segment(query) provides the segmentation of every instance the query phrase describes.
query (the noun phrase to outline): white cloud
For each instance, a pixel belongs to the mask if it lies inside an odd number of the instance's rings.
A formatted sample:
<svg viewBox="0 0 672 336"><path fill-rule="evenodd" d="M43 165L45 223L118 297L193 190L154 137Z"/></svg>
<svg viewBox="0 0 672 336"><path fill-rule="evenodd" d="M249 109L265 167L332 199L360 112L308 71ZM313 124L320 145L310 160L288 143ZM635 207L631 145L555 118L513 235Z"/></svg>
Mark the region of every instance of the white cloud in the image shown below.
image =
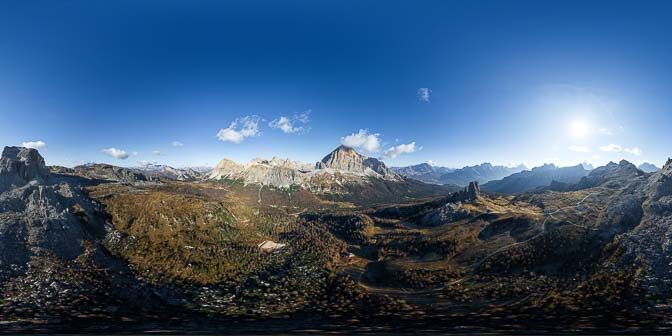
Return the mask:
<svg viewBox="0 0 672 336"><path fill-rule="evenodd" d="M427 160L426 163L432 166L435 166L436 164L437 163L433 160Z"/></svg>
<svg viewBox="0 0 672 336"><path fill-rule="evenodd" d="M416 147L415 142L412 142L408 144L403 144L396 146L390 148L385 151L381 157L382 158L395 158L399 155L405 153L412 153L416 151Z"/></svg>
<svg viewBox="0 0 672 336"><path fill-rule="evenodd" d="M178 141L174 141L171 143L173 147L182 147L185 145L182 142Z"/></svg>
<svg viewBox="0 0 672 336"><path fill-rule="evenodd" d="M136 151L135 151L133 152L132 153L133 156L137 156L140 154Z"/></svg>
<svg viewBox="0 0 672 336"><path fill-rule="evenodd" d="M291 117L281 116L279 118L275 119L269 123L269 127L279 129L285 133L291 134L292 133L297 133L306 131L309 129L305 126L309 121L309 116L312 111L309 109L300 114L296 114Z"/></svg>
<svg viewBox="0 0 672 336"><path fill-rule="evenodd" d="M599 148L601 151L608 152L618 152L622 151L622 147L618 145L614 144L608 144L610 145L602 146Z"/></svg>
<svg viewBox="0 0 672 336"><path fill-rule="evenodd" d="M239 144L243 142L245 138L252 137L259 135L259 117L255 116L247 116L245 117L236 119L230 124L228 128L222 129L217 133L217 136L221 141Z"/></svg>
<svg viewBox="0 0 672 336"><path fill-rule="evenodd" d="M116 159L126 160L129 156L127 152L123 150L112 147L108 148L102 149L102 152Z"/></svg>
<svg viewBox="0 0 672 336"><path fill-rule="evenodd" d="M419 101L425 103L431 102L430 101L431 89L427 88L419 88L417 91L417 96Z"/></svg>
<svg viewBox="0 0 672 336"><path fill-rule="evenodd" d="M152 153L157 156L161 156L164 154L160 151L156 150L155 149Z"/></svg>
<svg viewBox="0 0 672 336"><path fill-rule="evenodd" d="M347 136L341 138L341 143L346 146L355 148L359 148L363 149L368 152L375 152L379 151L380 147L380 134L376 133L369 133L368 130L360 129L358 133L353 133Z"/></svg>
<svg viewBox="0 0 672 336"><path fill-rule="evenodd" d="M573 145L567 148L571 151L577 152L588 153L592 152L590 148L583 146Z"/></svg>
<svg viewBox="0 0 672 336"><path fill-rule="evenodd" d="M141 160L137 162L140 166L147 167L147 166L156 165L156 163L155 161Z"/></svg>
<svg viewBox="0 0 672 336"><path fill-rule="evenodd" d="M46 147L46 143L40 140L36 140L38 141L32 141L24 142L22 143L22 147L28 148L39 149L44 148Z"/></svg>
<svg viewBox="0 0 672 336"><path fill-rule="evenodd" d="M640 156L642 154L642 150L640 148L636 147L632 148L625 148L624 151L631 154L638 156Z"/></svg>

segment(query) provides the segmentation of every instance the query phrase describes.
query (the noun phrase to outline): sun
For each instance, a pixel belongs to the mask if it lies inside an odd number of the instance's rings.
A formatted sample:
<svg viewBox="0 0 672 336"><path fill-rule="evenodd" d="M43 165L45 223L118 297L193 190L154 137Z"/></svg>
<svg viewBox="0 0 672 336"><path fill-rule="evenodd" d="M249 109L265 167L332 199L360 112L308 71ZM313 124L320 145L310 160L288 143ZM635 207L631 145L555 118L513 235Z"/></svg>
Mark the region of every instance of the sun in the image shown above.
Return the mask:
<svg viewBox="0 0 672 336"><path fill-rule="evenodd" d="M578 120L573 120L569 125L569 132L572 137L577 138L583 138L589 134L590 130L590 126L585 120L577 119Z"/></svg>

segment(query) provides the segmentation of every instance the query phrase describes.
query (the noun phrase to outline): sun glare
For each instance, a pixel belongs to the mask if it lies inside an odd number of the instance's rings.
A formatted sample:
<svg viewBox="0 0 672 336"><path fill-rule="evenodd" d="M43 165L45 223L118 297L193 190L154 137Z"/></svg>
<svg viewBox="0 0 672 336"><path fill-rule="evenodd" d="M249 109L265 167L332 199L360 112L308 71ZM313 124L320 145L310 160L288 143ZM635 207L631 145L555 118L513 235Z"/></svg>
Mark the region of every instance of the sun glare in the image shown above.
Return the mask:
<svg viewBox="0 0 672 336"><path fill-rule="evenodd" d="M569 131L571 136L575 138L582 138L588 135L588 134L590 130L589 124L584 120L573 120L569 125Z"/></svg>

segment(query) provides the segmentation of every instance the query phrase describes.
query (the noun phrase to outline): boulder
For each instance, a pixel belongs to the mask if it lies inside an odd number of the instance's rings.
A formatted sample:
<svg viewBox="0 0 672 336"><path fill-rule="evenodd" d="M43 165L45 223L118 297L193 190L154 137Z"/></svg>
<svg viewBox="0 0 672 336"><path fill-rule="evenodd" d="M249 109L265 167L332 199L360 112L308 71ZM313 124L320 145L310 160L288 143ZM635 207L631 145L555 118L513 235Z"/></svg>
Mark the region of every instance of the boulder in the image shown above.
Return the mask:
<svg viewBox="0 0 672 336"><path fill-rule="evenodd" d="M46 166L43 158L37 150L31 148L17 147L5 147L0 158L0 187L4 188L21 186L26 184L31 181L44 182L49 178L49 170Z"/></svg>

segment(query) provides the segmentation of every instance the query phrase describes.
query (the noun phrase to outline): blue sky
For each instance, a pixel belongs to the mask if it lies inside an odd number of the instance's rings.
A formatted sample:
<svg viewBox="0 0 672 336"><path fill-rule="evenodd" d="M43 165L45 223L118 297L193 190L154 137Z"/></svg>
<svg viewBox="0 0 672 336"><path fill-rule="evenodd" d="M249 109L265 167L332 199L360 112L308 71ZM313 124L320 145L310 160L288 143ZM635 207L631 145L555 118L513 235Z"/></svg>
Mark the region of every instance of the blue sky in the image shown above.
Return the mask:
<svg viewBox="0 0 672 336"><path fill-rule="evenodd" d="M147 161L175 165L213 165L223 157L241 161L274 155L309 162L316 161L343 142L357 146L369 156L383 157L390 166L426 162L455 167L487 161L500 164L553 162L564 165L586 161L600 164L624 158L634 162L650 161L660 165L672 154L672 105L669 91L672 84L672 9L670 2L556 1L198 1L66 1L4 1L0 3L0 145L37 145L49 164L73 165L92 161L131 166Z"/></svg>

